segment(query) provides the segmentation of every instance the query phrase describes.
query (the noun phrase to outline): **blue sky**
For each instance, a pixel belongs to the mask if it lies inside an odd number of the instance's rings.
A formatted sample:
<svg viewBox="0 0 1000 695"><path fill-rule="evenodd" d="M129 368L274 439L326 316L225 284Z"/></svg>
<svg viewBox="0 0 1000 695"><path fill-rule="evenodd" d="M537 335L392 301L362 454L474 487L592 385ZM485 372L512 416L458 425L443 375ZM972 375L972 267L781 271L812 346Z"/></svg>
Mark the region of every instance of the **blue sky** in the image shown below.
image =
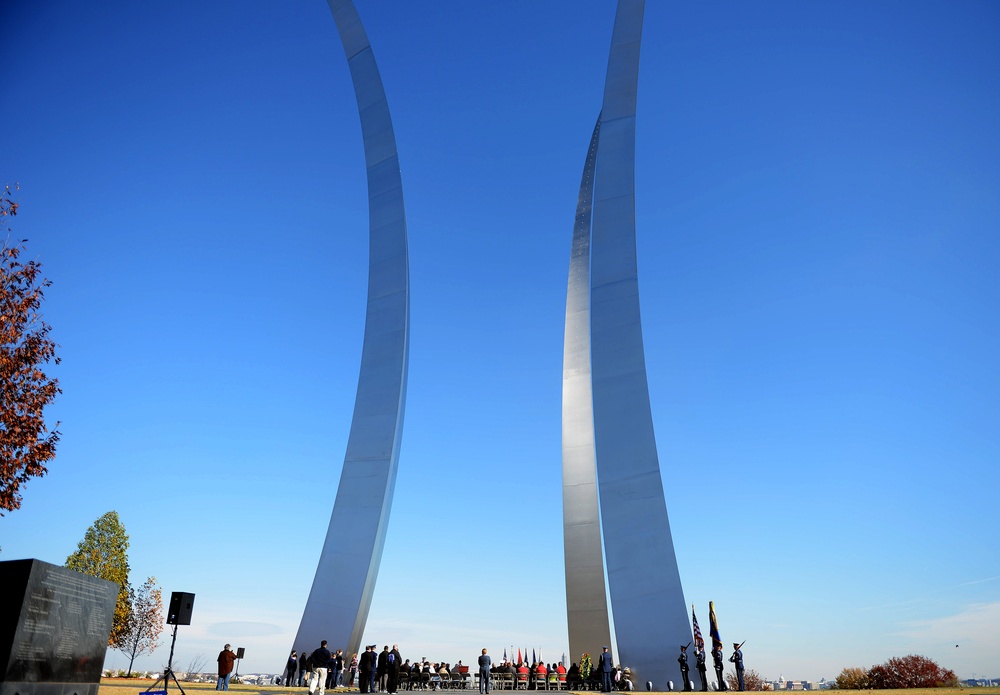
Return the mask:
<svg viewBox="0 0 1000 695"><path fill-rule="evenodd" d="M1000 229L1000 7L993 2L649 2L644 27L637 124L637 238L647 367L666 498L686 597L706 626L708 600L715 601L724 641L745 640L746 663L766 676L816 679L910 653L925 654L965 677L995 675L1000 638L1000 525L995 515L1000 406ZM3 3L2 182L22 185L16 229L53 280L44 311L60 347L59 452L46 477L27 484L23 508L0 519L1 557L64 562L95 518L115 508L130 532L133 584L155 574L164 590L196 593L194 624L179 631L175 668L230 642L248 649L240 672L278 671L291 645L329 519L348 433L361 352L367 265L367 208L360 130L349 74L329 10L323 2L32 3ZM358 2L387 90L400 153L409 227L412 323L408 400L395 502L365 640L399 644L404 656L455 661L513 645L539 649L548 661L566 652L560 497L560 388L565 291L577 187L602 92L614 7L613 2ZM167 645L137 665L156 669L166 661Z"/></svg>

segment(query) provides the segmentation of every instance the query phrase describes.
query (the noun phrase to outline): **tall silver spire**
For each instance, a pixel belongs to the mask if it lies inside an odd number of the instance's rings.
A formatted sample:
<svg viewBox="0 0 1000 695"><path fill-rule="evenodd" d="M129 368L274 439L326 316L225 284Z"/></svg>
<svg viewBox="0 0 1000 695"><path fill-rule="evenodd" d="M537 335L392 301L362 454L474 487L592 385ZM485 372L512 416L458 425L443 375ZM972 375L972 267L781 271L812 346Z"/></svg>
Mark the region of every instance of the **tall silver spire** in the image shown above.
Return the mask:
<svg viewBox="0 0 1000 695"><path fill-rule="evenodd" d="M354 412L341 477L326 538L312 586L293 646L313 650L324 639L349 654L358 652L376 582L394 490L404 413L408 364L409 322L409 286L407 234L399 162L386 96L368 38L351 0L328 0L352 75L362 130L368 182L370 233L368 298L362 359Z"/></svg>

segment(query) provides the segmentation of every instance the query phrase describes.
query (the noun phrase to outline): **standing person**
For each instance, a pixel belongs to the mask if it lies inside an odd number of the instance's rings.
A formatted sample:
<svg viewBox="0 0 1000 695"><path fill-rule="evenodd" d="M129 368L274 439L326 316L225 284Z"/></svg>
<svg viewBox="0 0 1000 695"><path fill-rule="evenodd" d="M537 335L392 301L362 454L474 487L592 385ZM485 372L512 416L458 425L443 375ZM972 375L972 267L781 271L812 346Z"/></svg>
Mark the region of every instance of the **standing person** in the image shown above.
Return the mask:
<svg viewBox="0 0 1000 695"><path fill-rule="evenodd" d="M218 657L218 674L217 691L228 691L230 679L236 657L235 653L231 649L231 644L225 644L224 648L220 653Z"/></svg>
<svg viewBox="0 0 1000 695"><path fill-rule="evenodd" d="M723 676L724 667L722 645L718 642L714 642L712 653L714 668L717 677L718 689L720 692L726 690L726 685Z"/></svg>
<svg viewBox="0 0 1000 695"><path fill-rule="evenodd" d="M286 665L286 677L285 682L286 686L293 686L295 682L298 669L298 658L295 650L292 651Z"/></svg>
<svg viewBox="0 0 1000 695"><path fill-rule="evenodd" d="M681 651L678 660L681 672L683 687L683 691L690 691L691 689L689 675L689 667L686 652L687 646L680 646Z"/></svg>
<svg viewBox="0 0 1000 695"><path fill-rule="evenodd" d="M706 658L706 654L703 646L697 646L695 654L696 656L696 668L699 674L702 686L701 689L702 692L707 692L708 688Z"/></svg>
<svg viewBox="0 0 1000 695"><path fill-rule="evenodd" d="M359 687L360 693L368 693L369 689L371 669L373 669L371 647L366 645L364 651L361 656L358 664L359 682Z"/></svg>
<svg viewBox="0 0 1000 695"><path fill-rule="evenodd" d="M377 659L378 655L376 651L378 645L371 645L371 669L369 673L369 687L368 689L369 693L374 693L376 689Z"/></svg>
<svg viewBox="0 0 1000 695"><path fill-rule="evenodd" d="M480 693L490 693L490 668L492 664L491 658L487 653L487 649L483 648L478 660L480 681L479 685Z"/></svg>
<svg viewBox="0 0 1000 695"><path fill-rule="evenodd" d="M354 653L351 660L349 669L349 681L346 685L349 687L353 687L357 675L358 667L358 654Z"/></svg>
<svg viewBox="0 0 1000 695"><path fill-rule="evenodd" d="M388 665L389 647L385 644L383 651L378 654L377 667L377 673L378 689L380 692L384 692L386 688Z"/></svg>
<svg viewBox="0 0 1000 695"><path fill-rule="evenodd" d="M309 691L310 695L314 695L318 685L319 695L324 695L327 675L329 663L332 655L327 648L327 640L322 640L319 648L313 651L309 658L312 674L309 681Z"/></svg>
<svg viewBox="0 0 1000 695"><path fill-rule="evenodd" d="M397 691L401 661L401 656L398 650L398 645L394 644L391 650L388 654L387 661L387 669L386 688L388 695L394 695Z"/></svg>
<svg viewBox="0 0 1000 695"><path fill-rule="evenodd" d="M341 685L342 685L341 678L344 668L344 657L342 649L338 649L333 655L332 662L332 669L333 673L332 682L332 686L334 689Z"/></svg>
<svg viewBox="0 0 1000 695"><path fill-rule="evenodd" d="M734 651L729 660L735 664L739 691L745 691L744 674L744 669L743 656L740 649L741 645L738 643L734 643Z"/></svg>
<svg viewBox="0 0 1000 695"><path fill-rule="evenodd" d="M604 646L599 660L598 669L601 675L603 692L611 692L611 674L613 666L612 657L607 646Z"/></svg>
<svg viewBox="0 0 1000 695"><path fill-rule="evenodd" d="M307 686L306 675L308 668L308 657L304 649L299 651L300 656L299 659L299 685L303 686Z"/></svg>
<svg viewBox="0 0 1000 695"><path fill-rule="evenodd" d="M331 651L330 661L327 666L328 670L326 680L326 689L335 689L335 676L336 654Z"/></svg>

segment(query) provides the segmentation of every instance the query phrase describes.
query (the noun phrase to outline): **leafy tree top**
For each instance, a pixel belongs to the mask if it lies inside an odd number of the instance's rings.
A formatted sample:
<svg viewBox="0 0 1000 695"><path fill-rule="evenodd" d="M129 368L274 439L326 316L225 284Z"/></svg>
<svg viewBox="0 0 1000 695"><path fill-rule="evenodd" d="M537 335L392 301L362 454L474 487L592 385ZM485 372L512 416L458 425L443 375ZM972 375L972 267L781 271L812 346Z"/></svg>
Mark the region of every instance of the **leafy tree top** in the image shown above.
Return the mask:
<svg viewBox="0 0 1000 695"><path fill-rule="evenodd" d="M119 643L127 627L131 609L128 578L130 569L127 554L129 543L129 537L116 511L109 511L96 520L87 530L83 539L78 545L77 550L67 558L65 567L93 576L117 583L120 587L109 645L114 646Z"/></svg>
<svg viewBox="0 0 1000 695"><path fill-rule="evenodd" d="M0 232L4 235L0 243L0 513L19 509L21 502L20 486L31 478L43 476L47 472L46 463L54 457L59 435L58 429L48 431L44 418L44 410L60 392L57 379L50 379L41 367L50 362L60 363L55 344L49 337L51 328L41 317L40 309L45 289L52 283L40 276L41 265L35 260L24 262L20 259L26 240L15 241L11 239L10 219L18 213L18 203L12 199L10 186L6 186L0 200Z"/></svg>

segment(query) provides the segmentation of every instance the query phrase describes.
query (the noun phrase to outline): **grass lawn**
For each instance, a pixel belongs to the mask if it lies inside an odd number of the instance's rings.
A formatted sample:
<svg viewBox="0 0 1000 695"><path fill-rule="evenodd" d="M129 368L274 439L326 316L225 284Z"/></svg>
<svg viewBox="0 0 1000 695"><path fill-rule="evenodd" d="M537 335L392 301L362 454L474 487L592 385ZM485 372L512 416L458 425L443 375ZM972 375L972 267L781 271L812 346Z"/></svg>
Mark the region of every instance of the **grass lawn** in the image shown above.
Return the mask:
<svg viewBox="0 0 1000 695"><path fill-rule="evenodd" d="M1000 695L1000 686L990 688L948 688L863 691L868 695ZM104 678L101 682L99 695L138 695L153 684L153 680L139 679L130 679ZM230 691L247 695L253 694L280 695L307 695L307 688L271 685L259 686L230 684ZM206 695L210 692L215 692L215 683L197 683L180 681L185 693L196 695ZM341 688L335 692L344 693L358 693L357 689L350 690ZM169 690L176 695L180 695L172 681ZM847 695L859 691L830 691ZM469 695L478 692L477 688L465 691ZM811 693L824 693L828 691L807 691ZM415 693L426 693L430 691L411 691ZM504 691L493 690L498 695ZM798 695L804 691L794 691ZM157 688L162 690L162 684ZM646 691L634 691L638 693Z"/></svg>

